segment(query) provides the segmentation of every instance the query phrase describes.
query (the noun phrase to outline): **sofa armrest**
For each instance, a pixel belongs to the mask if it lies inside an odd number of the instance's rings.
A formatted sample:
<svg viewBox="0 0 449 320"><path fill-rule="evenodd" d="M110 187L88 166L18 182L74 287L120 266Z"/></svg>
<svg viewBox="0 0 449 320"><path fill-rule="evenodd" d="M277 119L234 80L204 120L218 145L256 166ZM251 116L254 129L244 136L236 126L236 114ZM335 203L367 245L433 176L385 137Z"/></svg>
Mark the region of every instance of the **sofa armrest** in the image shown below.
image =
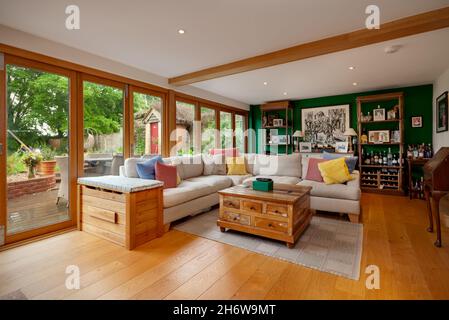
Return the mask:
<svg viewBox="0 0 449 320"><path fill-rule="evenodd" d="M352 180L347 182L347 186L356 188L360 188L360 174L358 170L354 170L352 174L350 175L354 178Z"/></svg>
<svg viewBox="0 0 449 320"><path fill-rule="evenodd" d="M119 169L119 176L124 177L126 177L125 171L125 167L124 166L120 166Z"/></svg>

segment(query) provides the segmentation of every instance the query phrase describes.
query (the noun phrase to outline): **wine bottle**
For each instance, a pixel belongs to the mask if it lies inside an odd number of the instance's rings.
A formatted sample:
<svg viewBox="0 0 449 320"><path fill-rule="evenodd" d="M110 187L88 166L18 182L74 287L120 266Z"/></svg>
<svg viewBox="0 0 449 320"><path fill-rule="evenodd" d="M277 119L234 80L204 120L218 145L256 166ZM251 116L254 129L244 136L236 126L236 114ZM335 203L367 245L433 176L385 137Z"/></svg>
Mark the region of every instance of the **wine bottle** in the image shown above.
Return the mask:
<svg viewBox="0 0 449 320"><path fill-rule="evenodd" d="M392 166L393 164L393 157L391 152L391 148L388 148L387 160L387 164L388 166Z"/></svg>

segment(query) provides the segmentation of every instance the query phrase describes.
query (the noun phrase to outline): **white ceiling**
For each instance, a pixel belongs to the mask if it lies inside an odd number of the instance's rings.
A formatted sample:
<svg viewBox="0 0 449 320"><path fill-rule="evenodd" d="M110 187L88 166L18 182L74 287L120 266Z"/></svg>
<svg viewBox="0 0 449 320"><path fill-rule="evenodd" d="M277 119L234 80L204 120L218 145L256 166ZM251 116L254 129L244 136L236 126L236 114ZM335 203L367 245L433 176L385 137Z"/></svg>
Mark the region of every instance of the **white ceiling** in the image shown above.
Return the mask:
<svg viewBox="0 0 449 320"><path fill-rule="evenodd" d="M373 0L159 0L27 0L0 0L0 24L67 45L165 77L170 77L310 41L363 28L365 19L364 8ZM398 55L387 59L398 61L399 65L392 69L390 63L386 71L378 58L385 59L373 46L316 58L198 84L202 88L248 103L254 103L281 98L279 92L288 91L291 98L298 97L342 93L354 88L342 85L348 81L353 82L353 77L345 78L345 70L339 71L341 67L346 67L347 61L360 65L356 72L360 85L357 91L363 90L369 84L377 86L402 85L405 78L410 83L431 81L435 78L434 69L439 68L437 59L430 59L430 65L422 68L416 62L428 63L428 60L419 60L412 47L415 42L411 40ZM388 21L449 5L449 0L375 0L381 11L381 21ZM65 28L65 7L70 4L78 4L81 12L81 30L70 31ZM440 43L433 42L421 50L420 54L437 56L441 53L434 47ZM260 90L257 85L265 80L270 81L270 85ZM396 57L407 51L406 61ZM177 32L181 28L187 32L181 36ZM260 72L264 79L256 76ZM377 64L376 68L366 69ZM374 59L370 61L365 54Z"/></svg>

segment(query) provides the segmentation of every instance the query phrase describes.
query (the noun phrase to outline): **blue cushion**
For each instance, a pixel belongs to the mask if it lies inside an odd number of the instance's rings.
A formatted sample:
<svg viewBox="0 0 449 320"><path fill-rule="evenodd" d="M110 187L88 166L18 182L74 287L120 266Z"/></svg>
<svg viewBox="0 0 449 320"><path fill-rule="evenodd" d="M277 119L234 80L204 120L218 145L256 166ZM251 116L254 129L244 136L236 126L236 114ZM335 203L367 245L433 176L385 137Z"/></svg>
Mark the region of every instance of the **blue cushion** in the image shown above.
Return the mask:
<svg viewBox="0 0 449 320"><path fill-rule="evenodd" d="M343 154L333 153L324 152L323 155L323 159L327 160L331 160L343 157L345 157L345 161L350 173L352 173L355 169L357 164L358 158L359 157L348 157Z"/></svg>
<svg viewBox="0 0 449 320"><path fill-rule="evenodd" d="M146 179L155 180L155 166L157 162L162 162L162 157L160 156L156 156L146 161L139 163L136 164L136 169L138 176L142 179Z"/></svg>

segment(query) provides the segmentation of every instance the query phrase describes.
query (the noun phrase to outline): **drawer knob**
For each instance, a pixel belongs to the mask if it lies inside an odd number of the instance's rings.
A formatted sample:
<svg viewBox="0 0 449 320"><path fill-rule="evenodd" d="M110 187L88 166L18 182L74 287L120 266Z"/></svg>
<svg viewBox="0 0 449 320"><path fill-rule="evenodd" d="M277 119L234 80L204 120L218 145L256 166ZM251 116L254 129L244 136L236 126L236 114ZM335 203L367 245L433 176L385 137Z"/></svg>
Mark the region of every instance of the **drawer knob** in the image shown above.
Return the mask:
<svg viewBox="0 0 449 320"><path fill-rule="evenodd" d="M251 206L250 209L251 210L256 210L255 207Z"/></svg>
<svg viewBox="0 0 449 320"><path fill-rule="evenodd" d="M269 223L268 226L272 228L273 227L275 226L271 223Z"/></svg>
<svg viewBox="0 0 449 320"><path fill-rule="evenodd" d="M281 213L277 210L273 211L276 213Z"/></svg>

